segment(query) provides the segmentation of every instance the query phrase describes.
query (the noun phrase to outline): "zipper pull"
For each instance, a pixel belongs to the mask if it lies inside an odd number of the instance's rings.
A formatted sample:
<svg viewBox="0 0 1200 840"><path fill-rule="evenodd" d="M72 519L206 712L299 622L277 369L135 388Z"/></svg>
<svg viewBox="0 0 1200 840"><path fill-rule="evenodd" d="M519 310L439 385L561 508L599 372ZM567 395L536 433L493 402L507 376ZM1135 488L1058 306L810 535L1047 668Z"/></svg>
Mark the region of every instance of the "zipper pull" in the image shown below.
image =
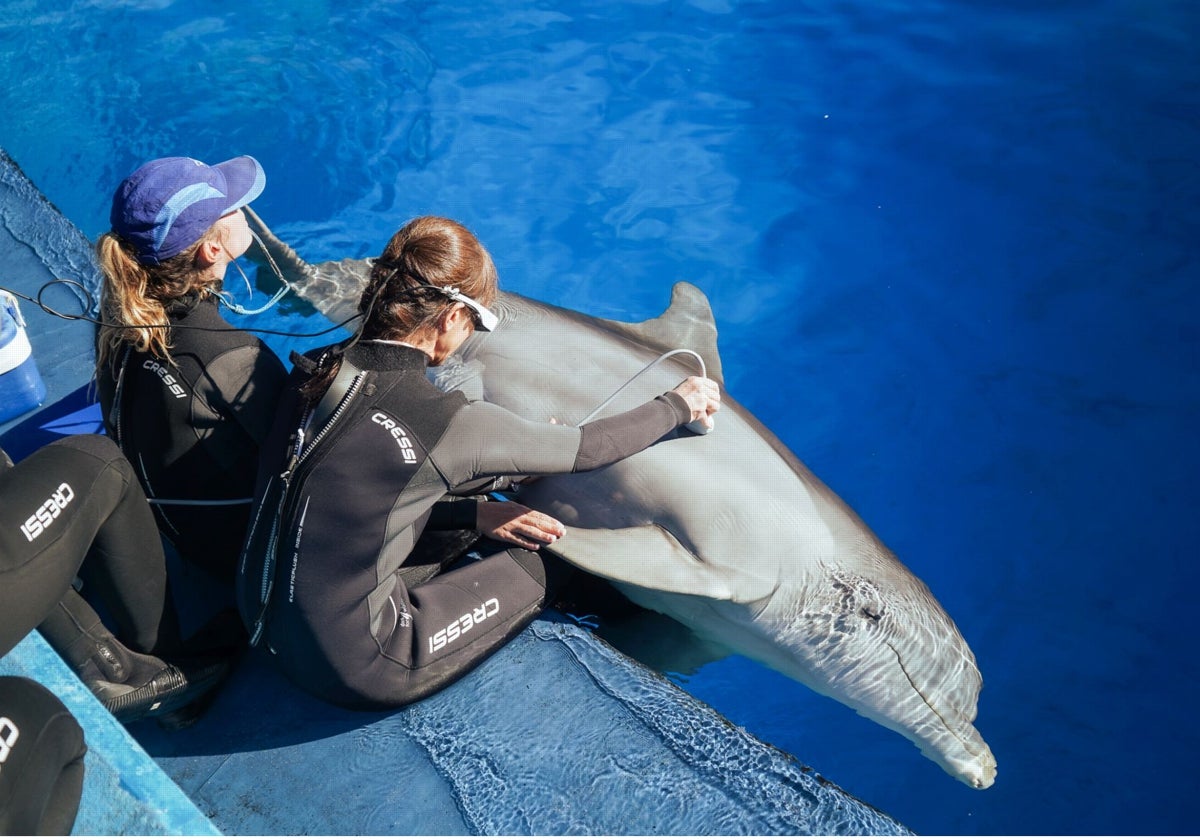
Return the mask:
<svg viewBox="0 0 1200 840"><path fill-rule="evenodd" d="M284 483L284 489L286 490L292 475L297 465L303 451L305 437L304 428L302 425L295 433L291 456L281 476Z"/></svg>
<svg viewBox="0 0 1200 840"><path fill-rule="evenodd" d="M290 479L298 463L299 457L295 454L293 454L290 459L284 470L280 476L283 483L283 490L286 492L290 484Z"/></svg>
<svg viewBox="0 0 1200 840"><path fill-rule="evenodd" d="M269 608L272 585L268 585L267 591L258 615L255 620L253 627L253 631L249 640L249 646L253 648L257 646L264 632L268 609Z"/></svg>

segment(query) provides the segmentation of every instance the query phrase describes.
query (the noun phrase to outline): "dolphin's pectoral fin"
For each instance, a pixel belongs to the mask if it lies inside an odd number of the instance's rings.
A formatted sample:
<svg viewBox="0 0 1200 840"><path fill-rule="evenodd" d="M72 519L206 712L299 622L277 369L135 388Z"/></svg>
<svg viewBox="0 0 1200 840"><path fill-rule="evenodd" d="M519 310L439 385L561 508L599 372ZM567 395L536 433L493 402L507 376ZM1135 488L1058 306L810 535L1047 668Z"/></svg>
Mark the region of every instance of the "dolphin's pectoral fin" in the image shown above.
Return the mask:
<svg viewBox="0 0 1200 840"><path fill-rule="evenodd" d="M664 351L682 348L697 352L704 360L708 377L723 384L723 375L717 347L717 330L709 302L703 291L689 283L680 281L674 285L670 306L661 316L636 324L605 320L605 324L614 330L650 347Z"/></svg>
<svg viewBox="0 0 1200 840"><path fill-rule="evenodd" d="M652 524L616 530L572 528L548 549L577 567L601 577L653 590L698 596L739 603L751 603L772 595L775 586L769 581L740 574L737 570L708 564L687 549L668 531L660 526Z"/></svg>

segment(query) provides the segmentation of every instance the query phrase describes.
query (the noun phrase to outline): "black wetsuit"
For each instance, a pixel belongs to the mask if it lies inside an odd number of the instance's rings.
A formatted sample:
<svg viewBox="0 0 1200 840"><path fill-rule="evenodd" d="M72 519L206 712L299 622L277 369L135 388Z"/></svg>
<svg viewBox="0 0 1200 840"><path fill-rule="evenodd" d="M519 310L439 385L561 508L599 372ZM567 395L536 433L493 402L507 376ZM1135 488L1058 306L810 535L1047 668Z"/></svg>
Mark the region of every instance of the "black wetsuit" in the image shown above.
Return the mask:
<svg viewBox="0 0 1200 840"><path fill-rule="evenodd" d="M691 418L687 403L671 392L627 413L577 428L525 420L493 404L468 401L460 392L442 393L426 379L427 356L411 347L361 343L349 350L347 374L360 371L328 420L308 427L298 448L296 432L310 418L296 390L306 376L296 370L262 457L253 522L239 573L239 605L244 619L290 678L313 693L339 705L364 708L395 707L425 697L463 675L523 628L543 608L552 562L537 553L495 543L482 559L471 559L414 586L406 578L406 560L443 495L480 493L498 476L568 473L602 467L647 447Z"/></svg>
<svg viewBox="0 0 1200 840"><path fill-rule="evenodd" d="M68 709L45 687L24 677L0 676L0 835L69 835L75 821L81 798L86 747L82 730Z"/></svg>
<svg viewBox="0 0 1200 840"><path fill-rule="evenodd" d="M36 625L65 658L95 650L107 635L94 611L71 586L77 574L102 597L130 645L147 652L178 634L169 608L164 558L151 513L133 471L112 441L98 434L66 437L36 451L13 467L0 450L0 655L5 654ZM86 749L81 729L64 706L45 689L25 678L5 677L0 679L0 834L64 834L70 831L78 808ZM115 654L115 640L107 652Z"/></svg>
<svg viewBox="0 0 1200 840"><path fill-rule="evenodd" d="M88 631L100 623L93 610L71 586L77 574L103 603L118 626L121 640L132 649L148 654L178 644L178 627L170 603L164 557L149 508L130 465L110 439L99 435L77 435L60 439L32 453L15 466L0 472L0 650L7 651L35 626L49 622ZM57 641L70 633L54 634Z"/></svg>
<svg viewBox="0 0 1200 840"><path fill-rule="evenodd" d="M134 466L148 498L229 502L216 505L153 504L158 527L183 557L225 581L231 581L248 522L259 449L270 428L287 374L282 363L260 339L234 328L220 316L216 299L210 296L198 301L193 297L174 302L167 310L172 325L170 363L130 349L98 372L97 385L107 430Z"/></svg>

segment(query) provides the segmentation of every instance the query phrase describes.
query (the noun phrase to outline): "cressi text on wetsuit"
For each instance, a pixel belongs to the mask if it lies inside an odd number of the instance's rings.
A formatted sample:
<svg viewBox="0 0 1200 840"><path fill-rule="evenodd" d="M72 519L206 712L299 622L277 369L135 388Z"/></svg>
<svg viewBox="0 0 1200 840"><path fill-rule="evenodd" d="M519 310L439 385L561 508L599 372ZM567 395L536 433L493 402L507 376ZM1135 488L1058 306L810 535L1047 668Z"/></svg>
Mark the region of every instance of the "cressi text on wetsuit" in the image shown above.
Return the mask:
<svg viewBox="0 0 1200 840"><path fill-rule="evenodd" d="M215 298L190 296L168 305L167 313L172 324L170 361L128 348L97 373L98 392L107 428L135 469L149 499L215 502L219 504L153 504L158 527L183 557L225 580L231 580L248 521L259 448L269 432L286 376L284 365L260 339L234 328L220 316Z"/></svg>
<svg viewBox="0 0 1200 840"><path fill-rule="evenodd" d="M412 347L362 342L348 350L344 371L356 374L328 420L305 427L312 411L296 390L307 378L299 368L284 396L277 422L263 451L252 524L239 572L238 605L254 639L272 652L279 666L293 681L322 698L343 706L367 708L396 707L424 697L463 675L523 628L544 606L549 565L543 554L495 543L482 559L470 559L415 586L405 581L405 562L443 496L475 493L499 476L561 474L599 468L642 450L690 419L690 410L682 396L669 392L631 411L577 428L529 421L487 402L470 402L459 392L443 393L426 379L427 356Z"/></svg>
<svg viewBox="0 0 1200 840"><path fill-rule="evenodd" d="M0 657L6 653L37 625L61 654L93 646L100 619L71 585L77 574L101 594L126 638L145 651L158 645L165 622L173 623L173 615L168 615L166 574L160 544L149 508L130 466L111 439L96 434L65 437L39 449L14 466L0 449ZM0 834L69 834L77 812L83 776L85 747L82 731L65 707L48 690L26 678L0 676Z"/></svg>

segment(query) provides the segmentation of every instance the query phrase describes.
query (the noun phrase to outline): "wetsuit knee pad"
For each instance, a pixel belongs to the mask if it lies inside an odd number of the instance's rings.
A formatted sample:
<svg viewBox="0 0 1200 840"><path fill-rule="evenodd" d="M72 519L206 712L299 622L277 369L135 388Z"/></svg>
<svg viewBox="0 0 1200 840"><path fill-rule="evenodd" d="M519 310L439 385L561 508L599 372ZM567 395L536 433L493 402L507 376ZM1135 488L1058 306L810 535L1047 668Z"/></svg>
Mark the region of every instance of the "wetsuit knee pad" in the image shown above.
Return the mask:
<svg viewBox="0 0 1200 840"><path fill-rule="evenodd" d="M2 676L0 680L0 833L7 835L65 835L70 833L78 812L82 790L86 746L82 729L70 712L54 694L36 682L22 677Z"/></svg>

